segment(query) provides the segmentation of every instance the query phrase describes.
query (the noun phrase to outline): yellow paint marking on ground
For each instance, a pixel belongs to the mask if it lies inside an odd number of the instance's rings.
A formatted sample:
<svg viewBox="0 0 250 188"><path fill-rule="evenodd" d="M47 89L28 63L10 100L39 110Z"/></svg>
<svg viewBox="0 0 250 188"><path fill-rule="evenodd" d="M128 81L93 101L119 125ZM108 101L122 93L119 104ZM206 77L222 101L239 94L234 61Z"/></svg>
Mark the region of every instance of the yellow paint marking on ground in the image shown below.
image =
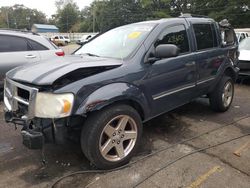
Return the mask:
<svg viewBox="0 0 250 188"><path fill-rule="evenodd" d="M214 167L204 174L202 175L197 179L190 185L186 188L197 188L205 181L213 174L217 172L222 172L223 170L220 166L216 166Z"/></svg>
<svg viewBox="0 0 250 188"><path fill-rule="evenodd" d="M242 152L246 151L250 146L250 139L248 142L243 145L233 153L235 155L239 157L241 156Z"/></svg>

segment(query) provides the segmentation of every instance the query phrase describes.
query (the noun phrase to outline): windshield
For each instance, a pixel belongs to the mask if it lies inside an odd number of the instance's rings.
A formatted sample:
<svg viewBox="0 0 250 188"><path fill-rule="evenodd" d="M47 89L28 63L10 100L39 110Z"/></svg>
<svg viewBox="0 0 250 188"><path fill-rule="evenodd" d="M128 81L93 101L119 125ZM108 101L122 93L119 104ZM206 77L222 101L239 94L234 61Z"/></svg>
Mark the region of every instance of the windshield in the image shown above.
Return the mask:
<svg viewBox="0 0 250 188"><path fill-rule="evenodd" d="M129 56L142 42L148 35L153 28L155 24L147 24L143 23L145 24L137 24L129 25L117 28L109 31L101 35L90 42L81 47L80 49L75 52L75 54L80 55L80 54L93 55L103 57L105 57L123 59Z"/></svg>
<svg viewBox="0 0 250 188"><path fill-rule="evenodd" d="M243 40L242 41L239 45L239 49L242 50L250 50L250 38L247 38Z"/></svg>

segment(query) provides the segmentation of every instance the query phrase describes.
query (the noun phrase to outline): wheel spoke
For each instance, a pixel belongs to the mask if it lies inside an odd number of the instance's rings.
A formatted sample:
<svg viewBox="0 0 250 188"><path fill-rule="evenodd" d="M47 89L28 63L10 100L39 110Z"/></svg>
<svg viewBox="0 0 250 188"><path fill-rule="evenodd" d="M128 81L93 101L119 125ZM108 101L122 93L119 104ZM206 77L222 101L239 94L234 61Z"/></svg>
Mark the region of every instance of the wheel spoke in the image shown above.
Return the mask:
<svg viewBox="0 0 250 188"><path fill-rule="evenodd" d="M120 157L118 158L123 158L125 155L123 145L121 142L118 146L117 144L116 147L115 146L117 153L117 155Z"/></svg>
<svg viewBox="0 0 250 188"><path fill-rule="evenodd" d="M107 154L114 146L112 143L111 139L108 139L107 141L103 146L101 150L101 152L104 154L102 155L107 155Z"/></svg>
<svg viewBox="0 0 250 188"><path fill-rule="evenodd" d="M135 131L125 131L124 138L124 140L135 139L137 136L137 132Z"/></svg>
<svg viewBox="0 0 250 188"><path fill-rule="evenodd" d="M125 116L121 118L118 125L117 129L120 130L125 130L127 124L129 119L128 116Z"/></svg>
<svg viewBox="0 0 250 188"><path fill-rule="evenodd" d="M105 128L104 132L111 138L115 132L116 131L115 128L110 125L107 125Z"/></svg>

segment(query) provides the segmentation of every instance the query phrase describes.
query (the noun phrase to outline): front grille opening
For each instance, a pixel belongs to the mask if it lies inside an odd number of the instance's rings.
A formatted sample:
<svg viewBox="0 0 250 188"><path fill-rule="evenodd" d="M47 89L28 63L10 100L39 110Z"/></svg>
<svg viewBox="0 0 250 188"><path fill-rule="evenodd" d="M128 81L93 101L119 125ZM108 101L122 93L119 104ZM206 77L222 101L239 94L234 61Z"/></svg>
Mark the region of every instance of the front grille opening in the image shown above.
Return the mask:
<svg viewBox="0 0 250 188"><path fill-rule="evenodd" d="M28 101L29 101L30 94L29 91L25 90L21 88L17 88L17 95L22 98Z"/></svg>
<svg viewBox="0 0 250 188"><path fill-rule="evenodd" d="M18 103L18 112L21 114L28 114L28 106L26 106L26 105L19 102Z"/></svg>

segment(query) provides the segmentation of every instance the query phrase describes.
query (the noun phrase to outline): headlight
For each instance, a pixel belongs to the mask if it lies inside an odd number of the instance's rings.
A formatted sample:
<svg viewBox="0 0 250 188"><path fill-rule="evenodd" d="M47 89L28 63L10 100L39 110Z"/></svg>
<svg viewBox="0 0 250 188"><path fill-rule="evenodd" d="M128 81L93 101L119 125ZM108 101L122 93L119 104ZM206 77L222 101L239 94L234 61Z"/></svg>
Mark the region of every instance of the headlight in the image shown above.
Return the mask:
<svg viewBox="0 0 250 188"><path fill-rule="evenodd" d="M66 117L70 115L72 110L74 98L74 95L72 94L58 94L42 93L38 93L36 98L35 111L35 116L41 118L61 118Z"/></svg>

